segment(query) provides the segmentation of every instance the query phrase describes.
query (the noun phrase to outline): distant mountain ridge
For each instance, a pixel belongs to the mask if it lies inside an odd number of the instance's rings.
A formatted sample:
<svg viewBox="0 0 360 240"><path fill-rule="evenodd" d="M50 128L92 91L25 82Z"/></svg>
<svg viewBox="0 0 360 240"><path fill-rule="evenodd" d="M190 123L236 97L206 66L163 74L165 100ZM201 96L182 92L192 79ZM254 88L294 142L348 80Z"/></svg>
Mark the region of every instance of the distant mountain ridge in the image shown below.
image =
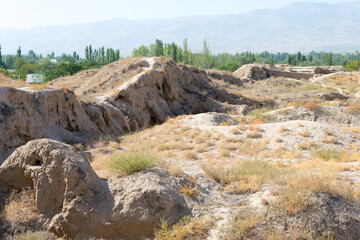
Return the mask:
<svg viewBox="0 0 360 240"><path fill-rule="evenodd" d="M45 26L22 30L9 28L0 28L0 42L4 54L15 53L18 46L22 46L23 53L31 49L38 53L48 53L53 51L58 55L64 52L69 53L73 51L83 54L85 46L91 43L95 48L100 46L120 48L122 56L131 54L132 49L142 44L149 45L157 38L167 42L175 42L181 45L183 38L188 38L190 47L196 51L201 50L203 38L208 39L212 52L227 52L232 53L244 51L262 51L266 50L271 52L284 51L293 52L300 51L307 52L313 50L342 52L360 50L360 1L336 4L316 3L295 3L282 8L276 9L255 10L244 14L212 16L193 16L170 19L136 20L117 19L85 24L76 24L65 26Z"/></svg>

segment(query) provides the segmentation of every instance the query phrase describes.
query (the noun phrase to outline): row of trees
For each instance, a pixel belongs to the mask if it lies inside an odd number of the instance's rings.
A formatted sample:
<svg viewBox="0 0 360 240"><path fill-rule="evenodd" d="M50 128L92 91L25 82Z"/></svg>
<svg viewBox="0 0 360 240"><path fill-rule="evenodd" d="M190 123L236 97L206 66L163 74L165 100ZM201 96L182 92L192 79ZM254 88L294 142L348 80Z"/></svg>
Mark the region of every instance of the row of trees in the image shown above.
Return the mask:
<svg viewBox="0 0 360 240"><path fill-rule="evenodd" d="M227 53L213 54L210 50L209 44L206 39L203 42L203 47L201 52L192 52L189 48L187 39L184 40L181 46L175 43L164 43L160 40L156 38L155 42L148 46L142 45L132 50L132 57L146 57L161 56L168 57L177 62L195 66L205 69L214 68L233 72L244 64L254 63L273 64L288 64L298 66L337 65L342 65L349 71L360 69L360 52L350 53L315 52L313 51L307 54L300 53L292 54L286 52L270 53L266 51L260 53L246 52L231 54ZM94 48L91 44L86 46L84 52L85 58L81 58L75 50L72 54L63 54L56 57L54 52L46 55L46 57L31 50L26 54L22 53L21 46L17 49L16 54L2 56L0 44L0 71L13 78L17 78L25 79L27 74L37 73L43 75L45 81L49 81L57 77L71 75L81 70L102 66L120 59L120 49L115 49L102 47ZM6 71L6 69L13 69L13 71Z"/></svg>
<svg viewBox="0 0 360 240"><path fill-rule="evenodd" d="M2 72L8 76L15 79L25 79L28 74L40 74L45 81L49 81L58 77L72 75L82 70L96 67L100 67L120 59L120 50L115 50L111 48L106 48L102 47L93 51L92 45L86 46L85 51L85 59L80 58L79 54L75 51L71 54L63 54L60 56L55 56L54 52L47 54L45 58L40 54L36 54L32 49L26 54L22 53L21 47L19 47L14 55L7 55L3 57L1 53L1 44L0 46L0 72Z"/></svg>
<svg viewBox="0 0 360 240"><path fill-rule="evenodd" d="M90 45L85 47L85 60L88 64L97 65L101 65L108 64L117 60L120 59L120 51L119 49L113 50L115 49L109 48L105 49L103 45L102 47L93 50L93 48L91 44Z"/></svg>
<svg viewBox="0 0 360 240"><path fill-rule="evenodd" d="M345 66L349 62L360 60L360 52L340 54L342 53L322 52L315 52L313 51L307 54L300 53L292 54L286 52L270 53L266 51L260 53L246 52L231 54L226 53L216 54L211 53L207 40L205 39L203 43L203 48L201 52L193 53L188 47L188 42L185 38L181 47L174 43L164 43L158 39L154 43L149 46L142 45L132 51L132 57L141 57L164 56L173 59L174 61L192 65L202 68L216 68L221 70L234 71L245 64L253 63L274 64L288 64L298 66L337 65Z"/></svg>

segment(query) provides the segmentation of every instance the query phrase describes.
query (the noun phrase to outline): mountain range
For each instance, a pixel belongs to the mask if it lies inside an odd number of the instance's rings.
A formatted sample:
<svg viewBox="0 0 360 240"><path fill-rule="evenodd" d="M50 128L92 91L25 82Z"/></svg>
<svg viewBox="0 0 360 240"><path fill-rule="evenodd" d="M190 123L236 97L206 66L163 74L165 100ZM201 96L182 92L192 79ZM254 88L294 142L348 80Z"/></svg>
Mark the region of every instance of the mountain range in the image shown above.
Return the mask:
<svg viewBox="0 0 360 240"><path fill-rule="evenodd" d="M266 50L272 52L284 51L293 52L301 51L306 52L313 50L318 51L333 51L337 52L354 51L360 49L360 1L335 4L302 2L294 3L282 8L257 10L242 14L209 16L193 16L169 19L136 20L116 19L84 24L76 24L64 26L41 26L29 29L0 28L0 42L4 54L14 54L20 45L25 53L31 49L38 53L48 53L53 51L57 54L66 53L71 53L75 50L82 55L85 46L91 43L95 47L103 46L115 48L119 48L122 56L131 54L132 49L142 44L148 45L158 38L165 42L174 42L181 45L184 38L188 38L189 45L193 51L201 51L204 38L208 40L211 50L216 53L225 52L233 53L245 51L262 51Z"/></svg>

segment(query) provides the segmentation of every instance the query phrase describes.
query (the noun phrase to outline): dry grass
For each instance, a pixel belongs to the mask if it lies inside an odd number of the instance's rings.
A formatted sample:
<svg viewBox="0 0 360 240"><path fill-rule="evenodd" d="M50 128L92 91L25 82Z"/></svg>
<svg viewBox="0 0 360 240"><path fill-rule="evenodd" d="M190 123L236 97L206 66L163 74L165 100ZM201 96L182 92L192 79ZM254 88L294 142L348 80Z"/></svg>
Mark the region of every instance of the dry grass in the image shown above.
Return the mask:
<svg viewBox="0 0 360 240"><path fill-rule="evenodd" d="M222 149L222 151L221 149L218 155L218 157L224 158L232 156L230 155L230 151L226 149Z"/></svg>
<svg viewBox="0 0 360 240"><path fill-rule="evenodd" d="M298 132L298 136L299 135L303 137L309 137L310 135L309 131L308 130L304 130L306 131Z"/></svg>
<svg viewBox="0 0 360 240"><path fill-rule="evenodd" d="M337 142L337 138L334 136L324 136L321 138L321 142L327 144L335 144Z"/></svg>
<svg viewBox="0 0 360 240"><path fill-rule="evenodd" d="M334 196L338 196L350 201L355 201L360 202L360 196L358 193L359 189L355 187L344 181L340 181L336 176L336 175L332 173L327 172L320 174L306 173L293 175L289 177L286 181L286 185L298 191L310 191L310 193L326 193L330 194Z"/></svg>
<svg viewBox="0 0 360 240"><path fill-rule="evenodd" d="M283 140L279 137L276 137L272 140L276 143L281 143L282 141Z"/></svg>
<svg viewBox="0 0 360 240"><path fill-rule="evenodd" d="M278 130L277 128L277 133L283 133L289 130L284 126L279 126Z"/></svg>
<svg viewBox="0 0 360 240"><path fill-rule="evenodd" d="M286 186L282 191L280 195L281 203L281 208L285 210L288 214L294 215L310 206L311 204L311 199L310 201L311 194L309 191L302 189L298 189L291 186Z"/></svg>
<svg viewBox="0 0 360 240"><path fill-rule="evenodd" d="M33 190L24 190L19 193L12 193L10 197L7 201L5 205L3 214L5 219L13 225L21 224L22 223L26 223L37 218L39 214L38 210L37 210L35 202L35 198Z"/></svg>
<svg viewBox="0 0 360 240"><path fill-rule="evenodd" d="M312 111L314 111L318 109L319 108L318 104L314 101L308 101L304 103L304 107L309 110Z"/></svg>
<svg viewBox="0 0 360 240"><path fill-rule="evenodd" d="M198 155L196 151L192 150L185 150L187 151L183 151L180 155L181 160L182 159L189 160L194 160L198 159Z"/></svg>
<svg viewBox="0 0 360 240"><path fill-rule="evenodd" d="M208 151L208 148L206 144L201 144L203 145L199 145L195 147L194 151L198 153L203 153Z"/></svg>
<svg viewBox="0 0 360 240"><path fill-rule="evenodd" d="M107 144L113 149L119 149L120 147L120 143L113 141L111 141Z"/></svg>
<svg viewBox="0 0 360 240"><path fill-rule="evenodd" d="M232 134L236 135L240 133L239 129L237 128L233 128L231 131Z"/></svg>
<svg viewBox="0 0 360 240"><path fill-rule="evenodd" d="M350 131L351 133L360 134L360 128L356 127L350 127Z"/></svg>
<svg viewBox="0 0 360 240"><path fill-rule="evenodd" d="M188 181L183 185L181 185L179 191L185 196L191 198L196 196L200 194L200 192L196 183L196 178L194 177L189 176L188 179Z"/></svg>
<svg viewBox="0 0 360 240"><path fill-rule="evenodd" d="M173 165L169 167L168 170L169 174L174 177L182 177L184 174L184 172L182 168L176 165Z"/></svg>
<svg viewBox="0 0 360 240"><path fill-rule="evenodd" d="M312 140L309 140L301 142L296 145L297 149L301 150L305 150L310 148L316 146L315 142Z"/></svg>
<svg viewBox="0 0 360 240"><path fill-rule="evenodd" d="M315 148L311 151L311 155L313 158L317 158L326 161L334 160L337 161L341 161L341 159L343 159L346 153L343 151L339 151L332 149L328 149L317 147L319 148Z"/></svg>
<svg viewBox="0 0 360 240"><path fill-rule="evenodd" d="M264 222L266 218L262 215L258 213L250 211L243 211L235 216L233 220L230 222L230 226L226 229L225 228L226 235L223 240L244 239L253 239L254 236L253 231L256 227L258 225Z"/></svg>
<svg viewBox="0 0 360 240"><path fill-rule="evenodd" d="M245 137L248 138L258 138L262 137L262 134L260 132L256 131L246 131L245 133Z"/></svg>
<svg viewBox="0 0 360 240"><path fill-rule="evenodd" d="M274 181L280 178L286 174L287 170L282 169L278 168L274 165L264 161L255 160L245 160L236 165L235 167L225 168L223 166L219 165L212 166L202 165L202 169L210 176L216 181L220 183L225 185L225 190L229 192L238 193L256 192L260 190L262 185L266 182Z"/></svg>
<svg viewBox="0 0 360 240"><path fill-rule="evenodd" d="M237 148L241 155L242 154L254 156L255 156L262 152L267 150L267 144L265 141L259 140L248 140L241 143L239 143Z"/></svg>
<svg viewBox="0 0 360 240"><path fill-rule="evenodd" d="M273 151L281 151L279 152L283 151L287 150L287 149L284 144L280 144L276 145L273 149Z"/></svg>
<svg viewBox="0 0 360 240"><path fill-rule="evenodd" d="M208 219L204 220L200 220L189 217L191 216L186 216L176 224L170 227L166 221L162 221L161 227L155 231L155 240L175 240L196 239L206 239L207 233L212 226L212 222Z"/></svg>

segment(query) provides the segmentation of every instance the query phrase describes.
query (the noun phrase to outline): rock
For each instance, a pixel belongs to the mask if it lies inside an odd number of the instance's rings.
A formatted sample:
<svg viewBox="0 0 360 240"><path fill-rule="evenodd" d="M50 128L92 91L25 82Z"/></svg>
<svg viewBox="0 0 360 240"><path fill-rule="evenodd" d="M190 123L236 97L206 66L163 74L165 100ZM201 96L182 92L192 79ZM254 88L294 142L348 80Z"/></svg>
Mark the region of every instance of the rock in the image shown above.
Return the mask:
<svg viewBox="0 0 360 240"><path fill-rule="evenodd" d="M237 125L238 121L234 118L228 115L219 113L210 112L210 113L197 114L197 115L192 116L190 120L185 121L185 124L188 124L194 126L204 125L205 126L218 126L222 124L229 126Z"/></svg>
<svg viewBox="0 0 360 240"><path fill-rule="evenodd" d="M320 93L314 94L314 97L318 98L322 100L328 101L332 101L337 99L342 100L347 100L351 97L348 97L340 93L335 92L331 92L329 93Z"/></svg>
<svg viewBox="0 0 360 240"><path fill-rule="evenodd" d="M33 139L46 138L50 138L62 141L76 141L76 138L72 132L97 132L97 127L90 119L75 96L73 92L61 89L43 90L29 90L6 87L0 87L0 163L15 149Z"/></svg>
<svg viewBox="0 0 360 240"><path fill-rule="evenodd" d="M88 239L92 237L106 239L119 239L123 238L136 239L143 237L151 237L155 228L159 224L161 219L167 219L170 224L178 220L189 211L183 196L179 192L179 186L176 180L170 176L165 170L155 168L119 179L108 181L99 178L95 173L88 162L71 146L49 139L33 140L17 149L4 163L0 168L0 185L6 188L20 190L27 187L34 188L36 199L36 204L45 227L53 232L59 237L70 239Z"/></svg>

